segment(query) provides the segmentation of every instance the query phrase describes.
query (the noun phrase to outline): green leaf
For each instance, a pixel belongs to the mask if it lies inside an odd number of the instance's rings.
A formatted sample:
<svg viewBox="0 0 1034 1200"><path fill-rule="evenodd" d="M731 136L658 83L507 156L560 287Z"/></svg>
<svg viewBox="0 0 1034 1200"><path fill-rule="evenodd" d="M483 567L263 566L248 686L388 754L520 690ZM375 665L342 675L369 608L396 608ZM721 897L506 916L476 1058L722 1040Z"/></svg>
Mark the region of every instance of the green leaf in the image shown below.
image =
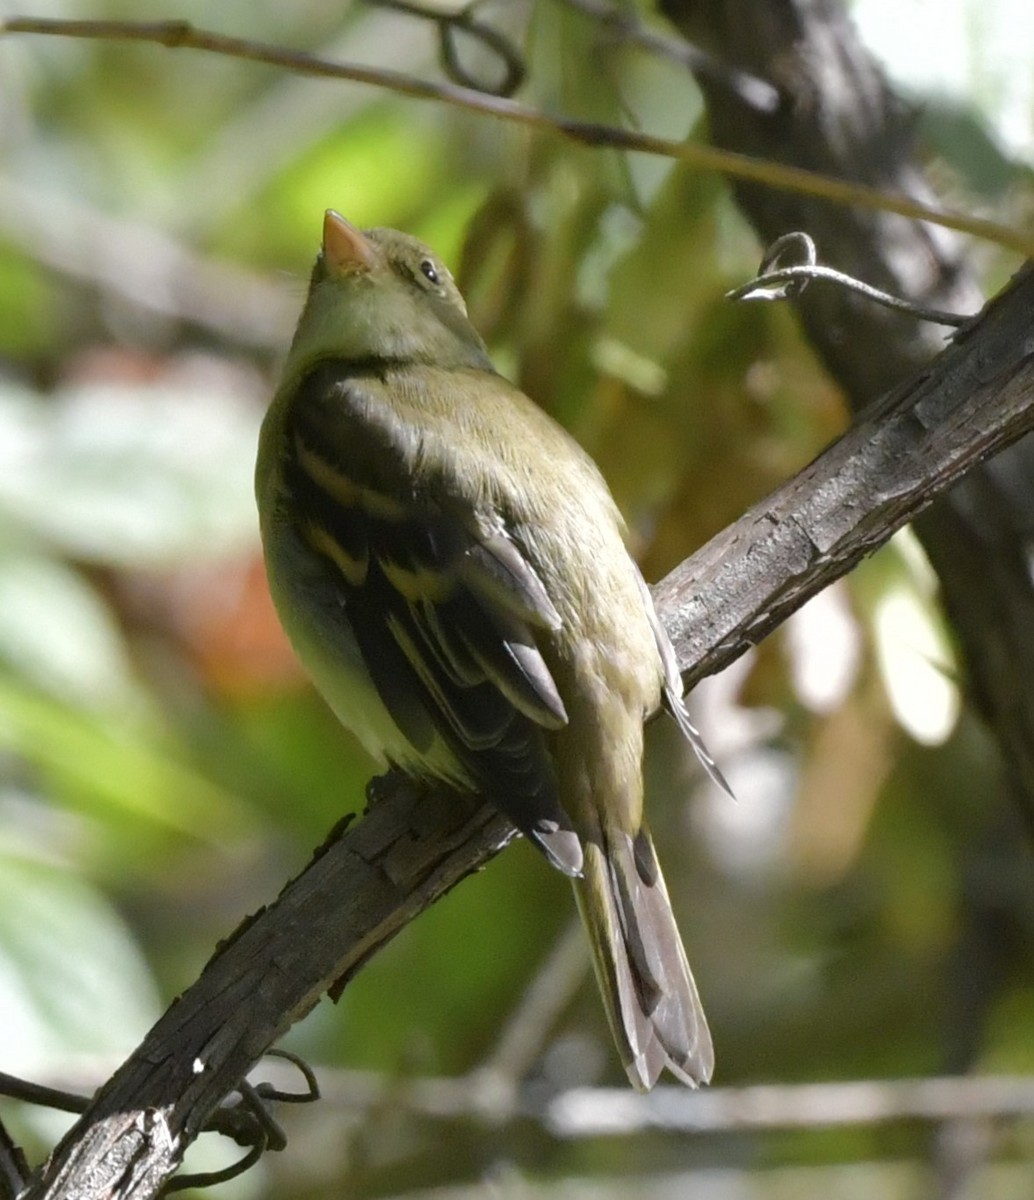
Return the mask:
<svg viewBox="0 0 1034 1200"><path fill-rule="evenodd" d="M46 401L27 391L0 388L0 524L53 542L74 557L116 566L163 566L182 559L223 555L253 545L257 527L252 494L252 478L259 414L243 397L211 389L111 385L70 389Z"/></svg>
<svg viewBox="0 0 1034 1200"><path fill-rule="evenodd" d="M31 554L0 555L0 658L37 686L54 695L91 708L127 702L138 695L120 632L109 608L83 575L57 560Z"/></svg>
<svg viewBox="0 0 1034 1200"><path fill-rule="evenodd" d="M123 1054L141 1038L159 1010L152 978L125 924L98 891L64 868L0 851L0 993L3 997L3 1019L0 1023L0 1057L6 1070L27 1075L67 1068L69 1057Z"/></svg>
<svg viewBox="0 0 1034 1200"><path fill-rule="evenodd" d="M144 722L85 713L22 687L14 680L0 678L0 748L23 758L37 767L49 784L48 790L71 804L95 811L104 811L205 841L219 842L253 823L236 797L219 788L167 750Z"/></svg>

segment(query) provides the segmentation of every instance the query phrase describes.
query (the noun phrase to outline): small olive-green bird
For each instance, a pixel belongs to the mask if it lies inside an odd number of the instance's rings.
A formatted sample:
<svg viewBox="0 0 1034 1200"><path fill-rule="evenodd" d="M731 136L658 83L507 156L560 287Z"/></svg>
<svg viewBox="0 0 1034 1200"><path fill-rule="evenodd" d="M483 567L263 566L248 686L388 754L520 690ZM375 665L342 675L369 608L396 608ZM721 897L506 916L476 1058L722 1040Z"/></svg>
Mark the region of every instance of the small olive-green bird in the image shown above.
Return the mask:
<svg viewBox="0 0 1034 1200"><path fill-rule="evenodd" d="M564 430L495 371L450 273L426 245L388 228L360 231L329 210L310 288L279 386L261 430L257 490L268 579L283 625L304 666L337 715L375 757L421 781L438 780L489 799L563 872L572 878L614 1038L633 1086L648 1090L665 1067L690 1086L710 1079L713 1045L643 815L643 722L662 705L673 715L714 778L721 779L685 712L676 660L641 576L623 543L622 521L597 467Z"/></svg>

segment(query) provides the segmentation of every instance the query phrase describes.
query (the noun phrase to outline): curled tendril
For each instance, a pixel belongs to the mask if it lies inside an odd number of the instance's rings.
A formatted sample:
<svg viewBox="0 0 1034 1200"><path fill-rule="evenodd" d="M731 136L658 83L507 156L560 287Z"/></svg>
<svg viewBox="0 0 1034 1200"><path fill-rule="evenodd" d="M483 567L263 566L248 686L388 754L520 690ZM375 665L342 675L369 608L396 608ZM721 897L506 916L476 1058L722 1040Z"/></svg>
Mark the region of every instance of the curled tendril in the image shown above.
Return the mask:
<svg viewBox="0 0 1034 1200"><path fill-rule="evenodd" d="M967 316L919 305L876 288L856 278L818 263L815 243L809 235L798 230L784 235L769 246L764 255L756 278L725 294L727 299L742 301L768 300L775 301L796 297L814 280L825 280L857 293L882 306L909 314L921 320L958 328L972 318ZM796 256L805 261L783 266L778 264Z"/></svg>
<svg viewBox="0 0 1034 1200"><path fill-rule="evenodd" d="M218 1171L182 1174L175 1177L166 1185L166 1192L209 1187L225 1182L242 1174L252 1167L266 1151L284 1151L288 1138L269 1110L270 1102L293 1103L312 1102L320 1098L319 1086L312 1068L300 1057L286 1050L274 1048L266 1051L266 1057L276 1057L289 1061L299 1072L305 1081L305 1090L300 1092L284 1092L264 1082L254 1086L243 1080L238 1087L239 1100L230 1108L243 1116L245 1120L228 1122L226 1109L206 1126L228 1135L239 1144L248 1147L247 1152L237 1161Z"/></svg>
<svg viewBox="0 0 1034 1200"><path fill-rule="evenodd" d="M252 1086L243 1080L238 1087L239 1101L217 1111L205 1124L205 1130L223 1133L248 1151L237 1161L218 1171L180 1174L165 1184L166 1193L187 1189L210 1187L237 1177L252 1167L267 1150L280 1151L286 1147L287 1137L268 1109L270 1102L287 1103L314 1102L320 1098L319 1086L312 1068L297 1055L282 1049L269 1049L265 1056L284 1059L298 1070L304 1081L304 1090L296 1092L280 1091L267 1082ZM83 1113L89 1102L87 1097L33 1083L5 1073L0 1073L0 1093L29 1103L72 1113Z"/></svg>
<svg viewBox="0 0 1034 1200"><path fill-rule="evenodd" d="M437 28L439 43L439 56L443 71L457 85L498 97L511 97L518 89L526 77L526 64L522 52L507 36L474 14L484 0L473 0L454 13L444 13L428 8L414 0L367 0L378 7L388 8L434 23ZM457 46L457 35L465 35L480 44L502 66L502 78L497 82L489 82L475 75L462 63Z"/></svg>
<svg viewBox="0 0 1034 1200"><path fill-rule="evenodd" d="M164 1194L191 1189L200 1189L215 1186L233 1179L244 1173L257 1163L267 1148L264 1141L256 1141L240 1159L226 1167L216 1171L178 1174L164 1184Z"/></svg>

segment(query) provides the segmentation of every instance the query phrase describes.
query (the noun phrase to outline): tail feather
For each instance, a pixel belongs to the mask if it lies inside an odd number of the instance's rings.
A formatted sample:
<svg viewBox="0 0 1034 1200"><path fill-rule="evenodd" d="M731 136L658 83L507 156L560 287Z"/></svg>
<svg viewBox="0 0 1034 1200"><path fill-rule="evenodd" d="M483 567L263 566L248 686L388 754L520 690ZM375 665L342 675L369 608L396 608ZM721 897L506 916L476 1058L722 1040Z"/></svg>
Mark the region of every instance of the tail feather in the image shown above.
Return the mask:
<svg viewBox="0 0 1034 1200"><path fill-rule="evenodd" d="M606 849L592 842L584 846L583 878L575 881L576 898L590 937L596 972L614 1037L631 1084L639 1090L649 1090L665 1068L692 1087L710 1080L714 1059L710 1034L648 832L644 827L634 841L629 835L609 833Z"/></svg>

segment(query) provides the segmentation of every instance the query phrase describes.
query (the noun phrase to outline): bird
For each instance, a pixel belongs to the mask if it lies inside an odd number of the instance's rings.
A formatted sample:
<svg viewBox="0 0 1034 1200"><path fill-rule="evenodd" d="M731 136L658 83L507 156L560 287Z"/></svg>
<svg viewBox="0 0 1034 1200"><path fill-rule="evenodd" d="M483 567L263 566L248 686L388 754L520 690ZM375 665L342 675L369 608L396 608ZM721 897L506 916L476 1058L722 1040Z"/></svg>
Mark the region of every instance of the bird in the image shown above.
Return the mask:
<svg viewBox="0 0 1034 1200"><path fill-rule="evenodd" d="M285 632L319 692L375 760L421 784L441 784L492 802L574 886L611 1032L632 1087L648 1091L665 1070L693 1088L710 1080L715 1062L712 1040L643 811L643 724L661 708L674 718L712 778L728 788L687 713L676 656L639 569L626 548L624 522L597 466L556 420L495 370L451 273L438 255L409 234L385 228L360 229L328 209L306 300L258 441L256 491L268 585Z"/></svg>

